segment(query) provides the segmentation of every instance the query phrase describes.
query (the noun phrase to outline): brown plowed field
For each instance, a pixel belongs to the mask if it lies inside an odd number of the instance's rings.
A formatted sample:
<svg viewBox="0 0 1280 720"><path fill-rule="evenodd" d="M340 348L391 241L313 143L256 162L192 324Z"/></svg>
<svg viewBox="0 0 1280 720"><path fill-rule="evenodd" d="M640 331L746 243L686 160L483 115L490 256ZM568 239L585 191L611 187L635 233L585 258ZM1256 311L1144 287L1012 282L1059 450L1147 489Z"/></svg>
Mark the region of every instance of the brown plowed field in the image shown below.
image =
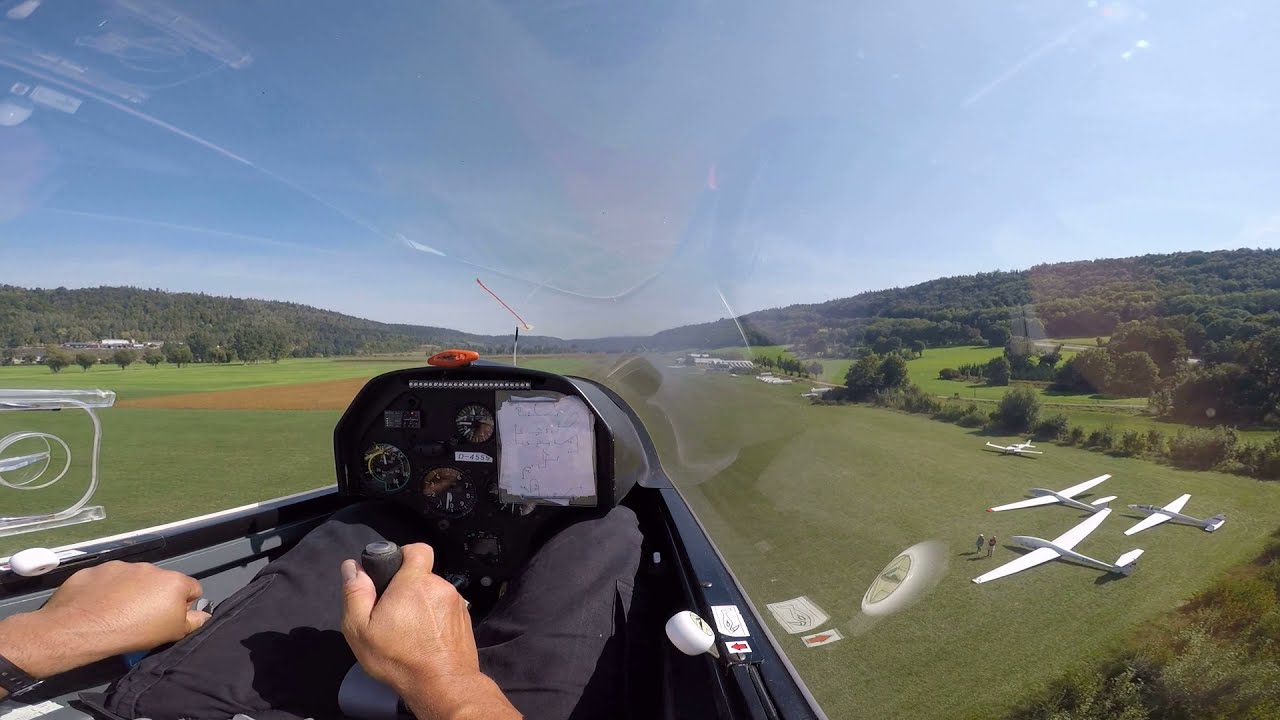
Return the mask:
<svg viewBox="0 0 1280 720"><path fill-rule="evenodd" d="M323 382L172 395L122 401L116 406L124 407L162 409L277 410L344 410L355 395L367 382L367 378L351 378Z"/></svg>

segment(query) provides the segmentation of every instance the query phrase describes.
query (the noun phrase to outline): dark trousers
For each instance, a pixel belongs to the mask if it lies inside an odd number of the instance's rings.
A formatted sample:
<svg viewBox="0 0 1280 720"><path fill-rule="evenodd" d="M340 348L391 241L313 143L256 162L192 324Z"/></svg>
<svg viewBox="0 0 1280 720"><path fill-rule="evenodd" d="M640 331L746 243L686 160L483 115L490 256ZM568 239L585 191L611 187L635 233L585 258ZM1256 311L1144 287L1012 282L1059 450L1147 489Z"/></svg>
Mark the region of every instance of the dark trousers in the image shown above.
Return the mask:
<svg viewBox="0 0 1280 720"><path fill-rule="evenodd" d="M341 681L355 661L340 631L342 600L339 567L341 560L357 556L366 543L386 539L403 544L422 540L422 520L398 514L397 509L366 503L341 510L263 570L246 587L219 605L204 627L162 652L149 656L109 689L101 708L123 718L226 720L240 712L258 720L341 717L336 700ZM490 613L475 628L480 667L528 719L616 717L625 698L625 627L640 557L641 537L633 511L619 506L603 516L581 521L561 531L537 551Z"/></svg>

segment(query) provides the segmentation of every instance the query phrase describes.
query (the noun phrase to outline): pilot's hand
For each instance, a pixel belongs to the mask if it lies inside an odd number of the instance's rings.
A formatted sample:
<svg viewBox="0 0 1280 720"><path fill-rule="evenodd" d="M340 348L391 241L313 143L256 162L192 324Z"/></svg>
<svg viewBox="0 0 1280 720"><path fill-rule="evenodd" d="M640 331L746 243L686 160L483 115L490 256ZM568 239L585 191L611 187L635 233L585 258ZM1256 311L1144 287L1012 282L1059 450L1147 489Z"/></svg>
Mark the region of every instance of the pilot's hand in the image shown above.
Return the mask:
<svg viewBox="0 0 1280 720"><path fill-rule="evenodd" d="M341 567L344 594L343 633L366 673L396 690L420 720L449 717L519 717L492 681L480 673L477 650L465 601L451 584L432 572L435 552L424 543L402 546L403 563L379 599L371 579L354 560L345 560Z"/></svg>
<svg viewBox="0 0 1280 720"><path fill-rule="evenodd" d="M147 650L179 640L203 625L210 617L208 613L188 609L202 596L201 584L194 578L150 564L112 561L75 573L65 581L41 610L55 616L69 627L75 627L104 657L131 652Z"/></svg>
<svg viewBox="0 0 1280 720"><path fill-rule="evenodd" d="M343 632L354 653L370 676L392 685L411 679L415 682L479 673L478 657L469 615L462 597L450 583L432 572L435 552L426 544L410 544L402 547L402 564L381 597L377 598L372 579L352 560L345 561L341 567L344 584L344 605Z"/></svg>
<svg viewBox="0 0 1280 720"><path fill-rule="evenodd" d="M149 564L112 561L75 573L64 582L40 610L14 617L14 622L3 635L20 659L9 655L7 646L0 650L20 667L36 677L46 677L119 654L150 649L181 639L204 624L210 618L207 613L189 610L189 605L201 597L201 585L193 578Z"/></svg>

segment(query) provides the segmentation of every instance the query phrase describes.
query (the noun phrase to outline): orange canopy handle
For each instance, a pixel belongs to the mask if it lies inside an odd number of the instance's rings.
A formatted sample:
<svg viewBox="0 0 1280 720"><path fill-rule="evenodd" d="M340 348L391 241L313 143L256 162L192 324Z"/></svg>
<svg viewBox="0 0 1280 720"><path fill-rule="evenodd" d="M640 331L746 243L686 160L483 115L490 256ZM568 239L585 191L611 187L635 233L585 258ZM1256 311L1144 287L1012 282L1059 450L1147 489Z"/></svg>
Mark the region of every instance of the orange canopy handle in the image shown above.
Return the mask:
<svg viewBox="0 0 1280 720"><path fill-rule="evenodd" d="M450 368L456 368L465 367L479 359L480 355L475 351L456 349L448 349L440 352L430 357L427 361L428 364L435 367Z"/></svg>

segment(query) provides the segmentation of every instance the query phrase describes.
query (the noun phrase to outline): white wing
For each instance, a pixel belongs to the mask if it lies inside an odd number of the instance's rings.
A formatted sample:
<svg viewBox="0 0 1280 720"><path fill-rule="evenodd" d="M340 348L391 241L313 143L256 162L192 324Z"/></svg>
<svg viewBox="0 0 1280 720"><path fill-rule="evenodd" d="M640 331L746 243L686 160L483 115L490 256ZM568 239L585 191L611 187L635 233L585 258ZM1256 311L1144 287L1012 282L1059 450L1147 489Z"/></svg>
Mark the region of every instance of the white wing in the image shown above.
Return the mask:
<svg viewBox="0 0 1280 720"><path fill-rule="evenodd" d="M1018 450L1019 454L1043 454L1043 451L1025 450Z"/></svg>
<svg viewBox="0 0 1280 720"><path fill-rule="evenodd" d="M1094 514L1062 535L1054 539L1053 543L1065 549L1071 549L1099 526L1111 512L1110 507Z"/></svg>
<svg viewBox="0 0 1280 720"><path fill-rule="evenodd" d="M1053 496L1045 495L994 507L988 508L987 512L998 512L1008 510L1025 508L1057 503L1057 499Z"/></svg>
<svg viewBox="0 0 1280 720"><path fill-rule="evenodd" d="M979 584L1010 575L1058 558L1059 554L1051 548L1041 547L1021 556L974 579L973 582Z"/></svg>
<svg viewBox="0 0 1280 720"><path fill-rule="evenodd" d="M1153 513L1136 524L1124 532L1124 535L1129 536L1150 528L1169 520L1171 516L1160 513Z"/></svg>
<svg viewBox="0 0 1280 720"><path fill-rule="evenodd" d="M1069 497L1073 497L1109 479L1111 477L1110 473L1100 476L1065 489L1060 492L1063 496Z"/></svg>
<svg viewBox="0 0 1280 720"><path fill-rule="evenodd" d="M1173 512L1180 512L1190 498L1191 494L1185 494L1166 505L1163 509Z"/></svg>
<svg viewBox="0 0 1280 720"><path fill-rule="evenodd" d="M997 449L1002 450L1008 450L1009 448L1005 446L1001 446L993 444L994 443L987 442L986 445L988 447Z"/></svg>

